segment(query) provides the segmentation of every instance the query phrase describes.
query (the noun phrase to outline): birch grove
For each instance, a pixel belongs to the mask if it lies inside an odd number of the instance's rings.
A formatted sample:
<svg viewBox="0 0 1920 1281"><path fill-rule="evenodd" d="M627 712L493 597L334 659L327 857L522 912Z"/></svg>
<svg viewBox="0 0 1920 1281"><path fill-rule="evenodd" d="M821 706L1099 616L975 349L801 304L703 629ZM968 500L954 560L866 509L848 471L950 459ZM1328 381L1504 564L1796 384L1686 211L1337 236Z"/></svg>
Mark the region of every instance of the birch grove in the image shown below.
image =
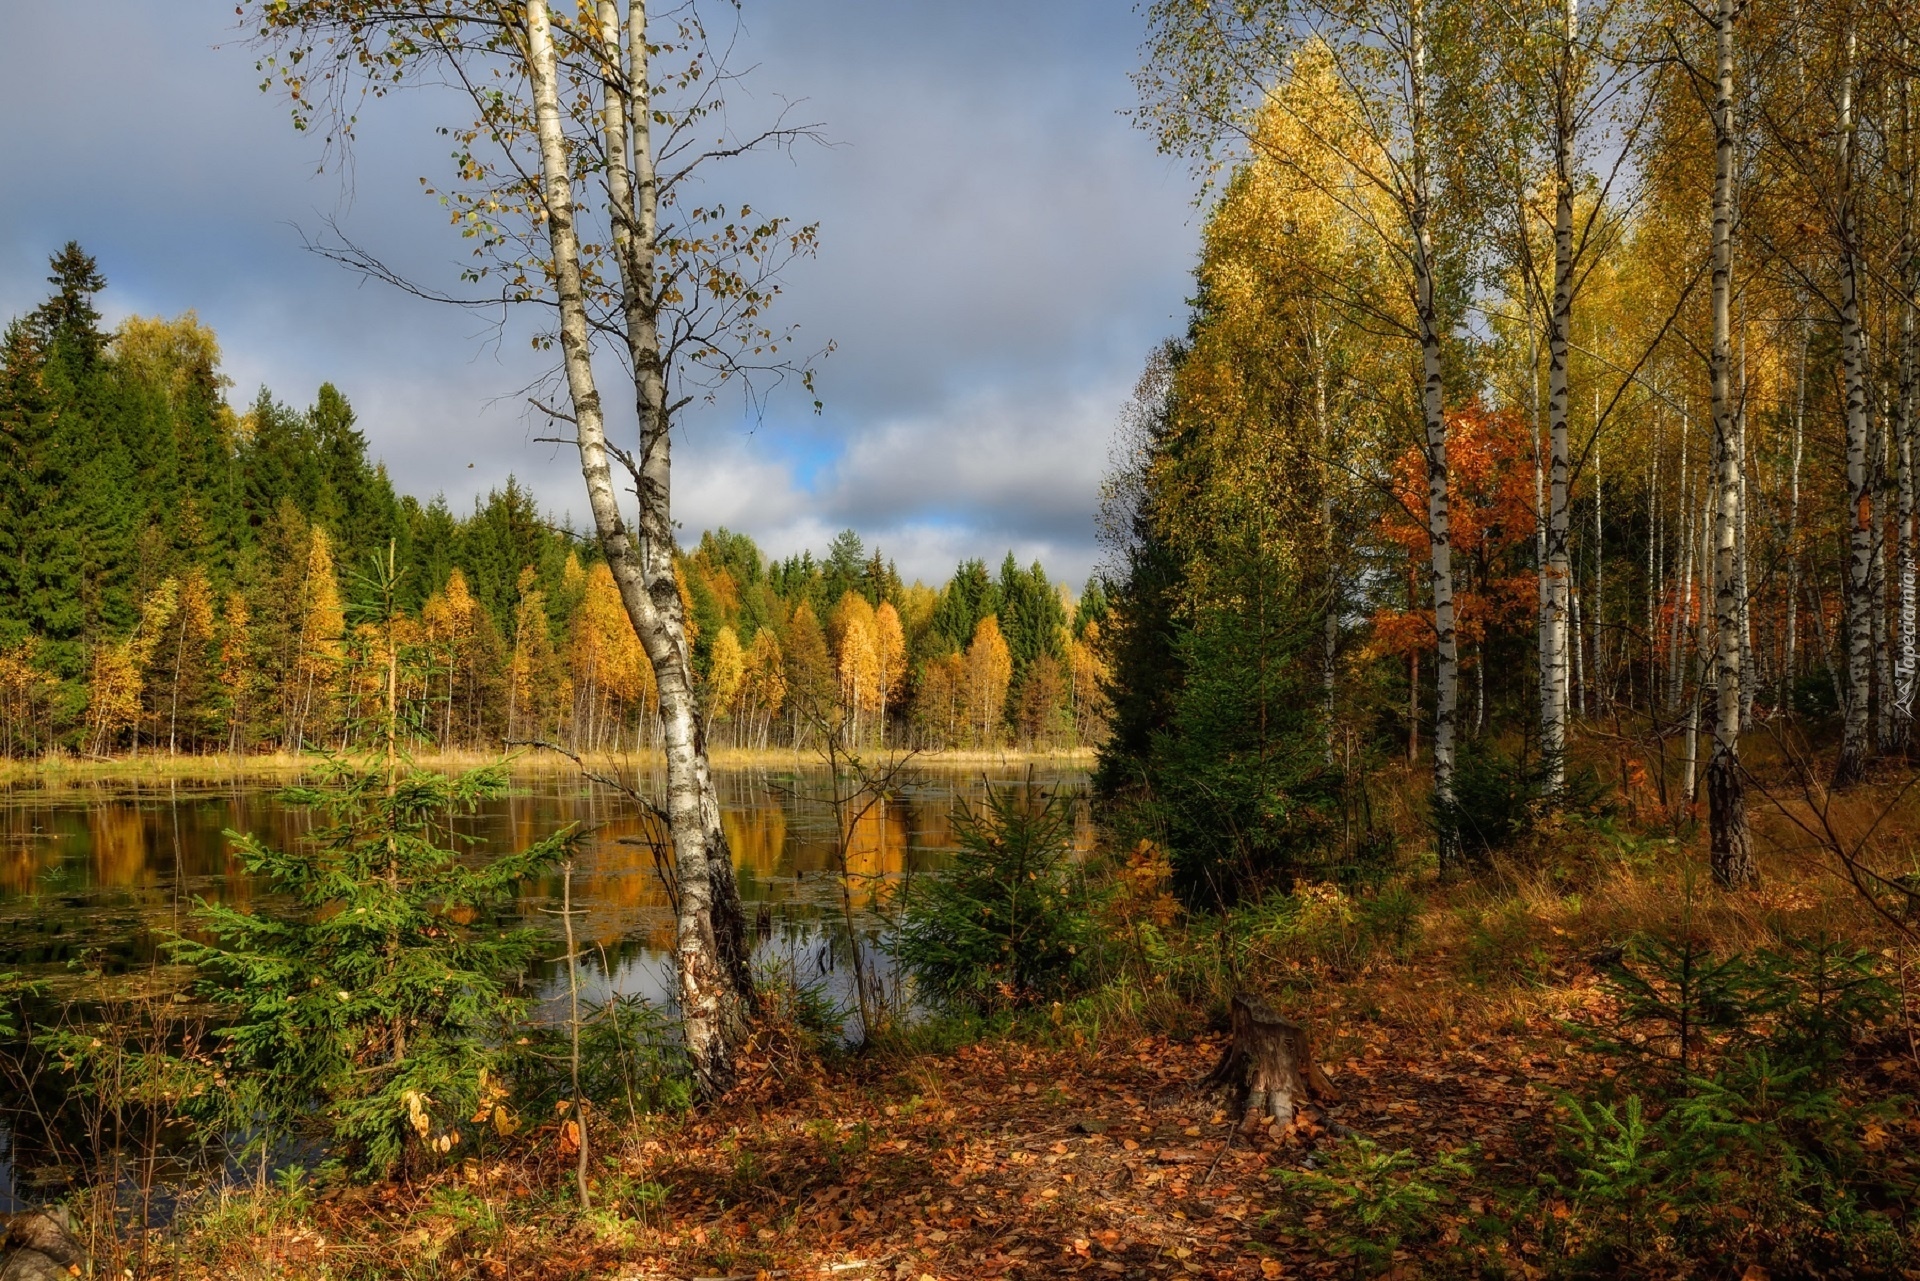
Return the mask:
<svg viewBox="0 0 1920 1281"><path fill-rule="evenodd" d="M1469 38L1451 27L1456 11L1417 3L1168 3L1151 8L1138 120L1167 150L1192 157L1214 220L1243 219L1245 174L1272 174L1265 269L1312 282L1293 316L1352 315L1376 355L1403 341L1411 392L1377 363L1351 397L1418 442L1425 465L1423 565L1380 566L1357 602L1365 613L1325 632L1321 732L1331 745L1368 716L1327 658L1360 637L1367 653L1392 655L1409 762L1430 742L1435 849L1444 868L1456 860L1446 822L1458 751L1537 757L1546 797L1567 787L1567 766L1605 721L1647 745L1625 773L1658 769L1660 800L1707 819L1715 881L1731 891L1758 884L1741 741L1766 724L1794 724L1833 748L1831 778L1844 788L1908 752L1916 681L1915 340L1920 262L1914 227L1913 19L1903 8L1794 0L1715 0L1710 4L1549 0L1483 14ZM1451 423L1481 406L1530 423L1526 562L1463 564ZM1325 198L1317 219L1378 244L1406 292L1390 303L1362 271L1320 271L1301 261L1289 187ZM1387 508L1398 444L1319 428L1321 473L1371 480ZM1522 643L1488 592L1524 572L1533 598L1524 665L1488 670ZM1200 308L1210 333L1229 322L1230 297L1208 291ZM1320 396L1321 381L1274 367L1303 404ZM1524 690L1533 712L1524 730L1499 706ZM1253 337L1242 359L1276 360ZM1426 632L1417 644L1401 624L1416 614ZM1280 114L1294 122L1285 136L1261 122ZM1211 363L1203 339L1183 358Z"/></svg>

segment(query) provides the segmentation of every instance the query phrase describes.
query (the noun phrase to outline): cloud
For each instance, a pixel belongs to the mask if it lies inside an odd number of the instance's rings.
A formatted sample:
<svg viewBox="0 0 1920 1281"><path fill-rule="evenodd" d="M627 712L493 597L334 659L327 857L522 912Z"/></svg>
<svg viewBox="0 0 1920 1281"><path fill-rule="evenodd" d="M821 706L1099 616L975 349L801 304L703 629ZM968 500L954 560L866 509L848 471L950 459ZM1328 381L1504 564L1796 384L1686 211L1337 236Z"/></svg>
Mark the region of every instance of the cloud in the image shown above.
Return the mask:
<svg viewBox="0 0 1920 1281"><path fill-rule="evenodd" d="M1140 32L1132 7L1099 0L921 5L888 0L819 0L803 5L747 0L742 57L757 66L735 116L744 127L795 99L794 119L823 121L830 144L723 168L703 194L821 222L821 255L793 269L777 316L802 325L803 345L838 344L820 371L826 411L815 419L800 395L776 397L759 423L728 401L693 414L681 446L676 513L690 532L724 522L779 552L816 549L849 524L897 558L903 572L939 580L965 555L996 560L1008 548L1077 583L1095 560L1092 515L1112 421L1149 348L1181 323L1196 235L1185 176L1123 118ZM417 181L445 175L447 143L432 131L458 104L437 91L395 94L364 111L351 171L317 174L319 142L289 129L283 103L259 92L253 55L217 8L190 12L171 0L117 0L107 22L86 6L37 5L11 15L0 70L20 123L0 136L0 166L35 179L0 186L0 316L37 303L48 253L75 236L102 260L110 314L198 311L219 333L240 400L264 384L289 403L307 404L323 379L342 388L401 488L463 505L515 472L556 515L585 516L572 452L534 439L550 433L520 396L551 358L530 350L525 317L505 327L366 283L301 248L330 219L415 277L451 283L465 249ZM623 398L611 360L603 373L610 404Z"/></svg>

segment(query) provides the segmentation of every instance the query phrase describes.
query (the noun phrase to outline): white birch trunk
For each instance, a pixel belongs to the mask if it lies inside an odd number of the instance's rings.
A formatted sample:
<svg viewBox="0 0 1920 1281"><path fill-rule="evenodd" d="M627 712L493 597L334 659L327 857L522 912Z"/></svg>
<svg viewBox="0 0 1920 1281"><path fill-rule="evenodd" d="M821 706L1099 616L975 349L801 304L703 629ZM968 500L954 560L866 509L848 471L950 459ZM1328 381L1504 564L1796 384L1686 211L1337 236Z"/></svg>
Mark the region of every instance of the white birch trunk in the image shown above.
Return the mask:
<svg viewBox="0 0 1920 1281"><path fill-rule="evenodd" d="M1733 565L1741 680L1737 710L1736 734L1743 732L1752 722L1752 708L1758 677L1752 640L1748 548L1748 509L1747 384L1746 343L1743 320L1741 347L1741 388L1735 407L1734 457L1735 508Z"/></svg>
<svg viewBox="0 0 1920 1281"><path fill-rule="evenodd" d="M1594 499L1594 541L1593 548L1594 582L1592 602L1588 612L1592 633L1591 670L1590 686L1593 692L1592 715L1602 714L1606 687L1604 672L1604 551L1603 502L1601 452L1598 438L1600 429L1600 408L1597 390L1595 398L1593 461Z"/></svg>
<svg viewBox="0 0 1920 1281"><path fill-rule="evenodd" d="M1878 750L1885 755L1893 750L1895 721L1893 703L1893 650L1889 633L1886 539L1888 489L1887 484L1887 398L1882 390L1882 414L1870 423L1870 497L1872 558L1870 575L1872 644L1875 657L1875 733Z"/></svg>
<svg viewBox="0 0 1920 1281"><path fill-rule="evenodd" d="M635 0L629 16L635 36L628 68L619 55L620 26L616 5L606 0L598 10L610 68L603 68L607 180L641 428L637 539L621 511L610 466L602 403L594 376L568 149L562 127L556 52L546 0L531 0L526 9L529 61L542 166L542 190L559 304L560 342L577 429L582 471L598 537L631 622L654 670L663 730L667 821L675 852L676 946L680 1010L689 1058L703 1094L712 1098L728 1088L751 994L737 894L724 839L714 842L719 826L673 564L668 423L654 289L654 181L647 130L629 124L648 121L644 2ZM639 191L628 186L629 146ZM621 94L622 81L638 88L632 97Z"/></svg>
<svg viewBox="0 0 1920 1281"><path fill-rule="evenodd" d="M1428 530L1430 541L1430 581L1435 621L1435 712L1433 742L1434 804L1438 810L1452 806L1458 681L1458 659L1451 552L1447 447L1442 354L1443 334L1438 310L1436 258L1432 235L1425 0L1415 0L1410 7L1413 179L1410 207L1414 272L1414 302L1422 354L1425 455L1428 484ZM1452 871L1458 859L1458 840L1444 823L1438 829L1436 854L1443 870Z"/></svg>
<svg viewBox="0 0 1920 1281"><path fill-rule="evenodd" d="M1336 565L1336 542L1331 458L1333 433L1329 404L1324 338L1310 316L1308 335L1313 366L1315 409L1321 457L1321 513L1326 596L1322 643L1322 692L1326 765L1333 766L1336 758L1336 736L1335 721L1338 647L1340 620L1340 579Z"/></svg>
<svg viewBox="0 0 1920 1281"><path fill-rule="evenodd" d="M1868 461L1868 350L1860 302L1861 268L1855 243L1852 183L1853 169L1853 34L1848 33L1849 56L1841 87L1837 174L1841 355L1844 380L1849 546L1845 601L1847 683L1842 744L1834 779L1836 787L1851 784L1862 776L1869 751L1872 644L1871 628L1872 522Z"/></svg>
<svg viewBox="0 0 1920 1281"><path fill-rule="evenodd" d="M1799 625L1801 586L1800 537L1801 476L1804 451L1804 429L1807 383L1807 364L1810 346L1811 322L1803 319L1797 374L1790 464L1787 539L1787 569L1788 575L1785 664L1782 674L1782 704L1791 711L1795 683L1798 676Z"/></svg>
<svg viewBox="0 0 1920 1281"><path fill-rule="evenodd" d="M1920 287L1920 274L1915 271L1914 201L1915 197L1911 79L1903 76L1899 88L1899 152L1902 182L1900 250L1904 266L1901 281L1907 295L1900 303L1898 382L1894 428L1897 495L1897 554L1898 632L1893 662L1894 750L1905 750L1911 741L1916 675L1916 626L1920 623L1915 543L1914 417L1915 413L1915 293ZM1904 56L1909 50L1903 37L1900 50Z"/></svg>
<svg viewBox="0 0 1920 1281"><path fill-rule="evenodd" d="M1568 135L1564 110L1558 110L1555 133L1554 281L1548 317L1548 434L1549 466L1541 643L1544 651L1541 740L1549 787L1557 794L1563 786L1568 710L1569 614L1571 583L1570 527L1569 356L1573 276L1573 189Z"/></svg>
<svg viewBox="0 0 1920 1281"><path fill-rule="evenodd" d="M1748 888L1758 883L1744 803L1744 785L1738 753L1743 676L1736 536L1739 516L1740 463L1731 381L1732 226L1734 215L1734 31L1737 0L1717 0L1714 23L1717 42L1716 96L1714 105L1715 169L1712 208L1711 302L1713 331L1710 365L1715 446L1715 476L1711 486L1715 590L1715 716L1713 754L1708 766L1710 861L1716 881L1724 888Z"/></svg>
<svg viewBox="0 0 1920 1281"><path fill-rule="evenodd" d="M1647 545L1645 623L1648 707L1650 714L1657 705L1657 679L1656 675L1658 602L1661 598L1660 581L1664 567L1658 500L1661 480L1661 428L1665 420L1665 414L1656 408L1650 454L1650 477L1647 492Z"/></svg>
<svg viewBox="0 0 1920 1281"><path fill-rule="evenodd" d="M1669 711L1678 711L1684 690L1685 670L1681 639L1690 626L1695 603L1694 590L1695 569L1691 519L1690 434L1690 414L1683 412L1678 483L1678 540L1680 560L1673 593L1674 604L1669 626L1667 672L1668 683L1667 704Z"/></svg>

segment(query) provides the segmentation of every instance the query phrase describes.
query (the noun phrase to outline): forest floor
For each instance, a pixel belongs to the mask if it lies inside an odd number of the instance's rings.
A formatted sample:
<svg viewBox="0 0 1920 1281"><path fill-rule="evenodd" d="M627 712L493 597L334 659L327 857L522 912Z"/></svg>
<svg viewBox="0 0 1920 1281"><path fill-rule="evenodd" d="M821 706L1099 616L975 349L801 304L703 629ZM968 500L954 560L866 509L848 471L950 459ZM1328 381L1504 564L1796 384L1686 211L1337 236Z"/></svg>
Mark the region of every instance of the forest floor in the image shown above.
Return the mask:
<svg viewBox="0 0 1920 1281"><path fill-rule="evenodd" d="M1485 1040L1457 1034L1411 1058L1378 1023L1337 1039L1346 1059L1329 1064L1342 1098L1321 1114L1308 1109L1290 1131L1245 1131L1196 1088L1219 1054L1219 1039L1142 1036L1097 1052L1004 1040L893 1062L876 1060L767 1098L625 1130L595 1183L610 1212L580 1215L573 1200L572 1163L556 1142L534 1159L475 1161L433 1183L343 1189L316 1202L294 1221L261 1223L240 1238L231 1219L215 1222L175 1260L181 1276L425 1276L540 1279L764 1277L989 1278L1331 1275L1347 1266L1307 1215L1284 1215L1270 1174L1276 1167L1311 1168L1330 1121L1426 1156L1474 1145L1479 1161L1505 1164L1547 1139L1555 1076L1554 1026L1545 1018ZM1475 1215L1463 1205L1445 1236L1463 1249ZM1521 1242L1508 1262L1516 1276L1532 1272ZM373 1261L402 1259L408 1267L381 1272Z"/></svg>
<svg viewBox="0 0 1920 1281"><path fill-rule="evenodd" d="M544 1281L805 1278L1281 1277L1350 1275L1539 1277L1555 1272L1564 1193L1543 1179L1565 1134L1566 1104L1619 1070L1569 1032L1608 1005L1599 974L1607 946L1629 930L1687 918L1731 946L1859 921L1837 886L1779 876L1743 899L1694 895L1690 873L1623 870L1574 894L1529 882L1432 888L1404 952L1335 964L1304 954L1274 960L1257 982L1310 1029L1338 1098L1303 1110L1292 1129L1246 1130L1199 1086L1221 1052L1223 1035L1198 1008L1179 1018L1097 1020L1070 1006L960 1046L905 1042L823 1062L779 1036L761 1039L742 1086L720 1105L677 1117L600 1117L593 1126L593 1211L579 1210L564 1120L556 1118L423 1180L236 1199L168 1237L162 1275L203 1278L511 1278ZM1457 1157L1452 1193L1420 1209L1419 1246L1355 1268L1353 1226L1289 1182L1289 1173L1328 1169L1363 1139L1419 1177ZM1920 1092L1920 1059L1909 1040L1862 1047L1860 1086L1885 1097ZM1920 1154L1920 1127L1889 1141Z"/></svg>

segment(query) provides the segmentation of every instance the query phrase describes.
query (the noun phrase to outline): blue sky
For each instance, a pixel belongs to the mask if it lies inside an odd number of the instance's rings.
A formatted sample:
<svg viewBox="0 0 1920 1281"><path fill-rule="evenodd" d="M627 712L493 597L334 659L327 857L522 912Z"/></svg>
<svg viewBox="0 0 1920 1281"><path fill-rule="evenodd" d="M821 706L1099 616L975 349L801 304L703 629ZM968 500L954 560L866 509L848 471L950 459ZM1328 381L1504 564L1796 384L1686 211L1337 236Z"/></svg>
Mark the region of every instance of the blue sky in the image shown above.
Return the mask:
<svg viewBox="0 0 1920 1281"><path fill-rule="evenodd" d="M727 193L822 226L820 255L790 272L780 316L837 351L821 368L821 416L796 391L751 422L731 400L690 417L676 451L676 514L690 532L722 523L752 533L771 554L815 548L849 525L896 557L904 574L939 581L961 555L1037 557L1077 586L1098 558L1092 521L1114 421L1152 344L1181 329L1198 229L1187 173L1126 121L1141 21L1126 0L745 0L745 52L759 106L796 98L833 144L753 161L726 174ZM514 472L559 515L581 509L572 455L544 443L518 392L545 368L518 321L496 334L484 320L365 283L300 247L332 217L355 239L423 278L446 278L464 249L418 181L445 177L447 144L432 132L459 104L423 91L379 104L364 118L351 169L319 172L320 144L291 130L282 104L265 94L229 5L164 0L104 0L99 5L21 5L0 48L0 90L12 121L0 144L0 315L20 313L41 297L46 256L70 237L94 252L111 283L102 305L110 317L194 310L219 333L237 401L264 385L302 405L324 379L342 388L401 488L461 505Z"/></svg>

